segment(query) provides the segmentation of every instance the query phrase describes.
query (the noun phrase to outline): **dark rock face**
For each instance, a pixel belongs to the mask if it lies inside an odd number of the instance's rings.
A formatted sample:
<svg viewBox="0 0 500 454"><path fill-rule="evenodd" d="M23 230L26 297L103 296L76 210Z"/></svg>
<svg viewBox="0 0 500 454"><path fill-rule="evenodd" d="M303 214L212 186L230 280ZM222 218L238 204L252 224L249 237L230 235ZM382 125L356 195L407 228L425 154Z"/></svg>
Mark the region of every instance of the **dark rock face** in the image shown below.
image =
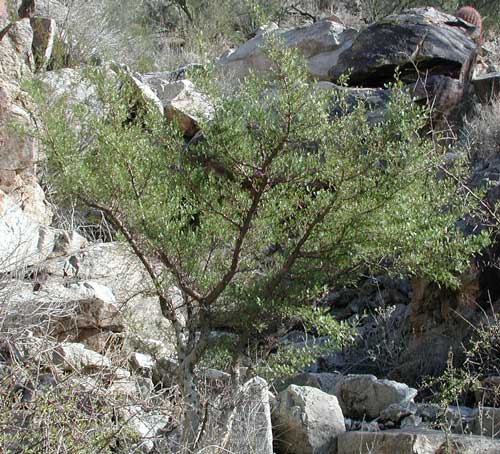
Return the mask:
<svg viewBox="0 0 500 454"><path fill-rule="evenodd" d="M466 34L453 17L442 14L432 9L411 10L398 16L390 16L384 21L372 25L360 32L354 40L352 47L342 53L336 65L330 69L329 74L334 81L351 69L349 84L367 87L380 87L393 80L396 68L398 68L402 80L409 83L414 82L418 79L417 71L432 75L442 75L458 79L462 67L476 47L475 42Z"/></svg>

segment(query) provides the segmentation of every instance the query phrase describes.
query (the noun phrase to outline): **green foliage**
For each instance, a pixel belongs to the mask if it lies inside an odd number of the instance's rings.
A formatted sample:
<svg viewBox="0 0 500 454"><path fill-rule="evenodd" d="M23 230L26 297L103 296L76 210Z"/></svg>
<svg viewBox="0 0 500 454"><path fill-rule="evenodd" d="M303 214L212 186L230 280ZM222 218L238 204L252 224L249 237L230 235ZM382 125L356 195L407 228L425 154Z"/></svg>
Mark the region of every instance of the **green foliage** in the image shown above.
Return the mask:
<svg viewBox="0 0 500 454"><path fill-rule="evenodd" d="M461 353L459 362L454 360L454 356L450 353L446 370L441 376L427 379L425 383L426 387L433 391L434 400L445 408L449 405L461 405L471 398L471 392L483 390L482 405L487 406L497 406L500 401L498 385L485 386L483 380L489 377L497 377L500 373L500 322L494 314L490 319L474 327L472 335Z"/></svg>
<svg viewBox="0 0 500 454"><path fill-rule="evenodd" d="M318 331L323 324L335 339L335 328L320 314L304 310L326 285L354 282L360 272L385 270L428 277L444 285L457 285L456 276L467 267L469 257L485 243L484 236L465 238L456 227L456 222L473 208L471 198L462 197L456 179L438 176L444 151L417 133L427 121L426 111L414 105L404 91L395 87L383 123L369 124L362 103L350 113L332 117L327 113L332 102L342 105L344 101L338 92L329 97L308 85L303 61L295 52L272 45L267 52L273 65L267 77L251 77L231 92L214 84L205 84L214 107L213 115L200 123L204 139L187 146L175 124L166 125L158 112L137 106L133 91L104 78L98 71L92 77L101 109L97 112L81 104L70 112L64 101L47 109L40 103L44 126L40 137L48 154L51 176L63 196L106 211L120 232L141 255L159 257L164 270L154 278L158 294L164 296L172 282L183 290L189 314L188 328L204 332L229 325L247 344L297 320ZM164 311L171 320L178 321L173 311ZM447 169L459 178L461 169Z"/></svg>

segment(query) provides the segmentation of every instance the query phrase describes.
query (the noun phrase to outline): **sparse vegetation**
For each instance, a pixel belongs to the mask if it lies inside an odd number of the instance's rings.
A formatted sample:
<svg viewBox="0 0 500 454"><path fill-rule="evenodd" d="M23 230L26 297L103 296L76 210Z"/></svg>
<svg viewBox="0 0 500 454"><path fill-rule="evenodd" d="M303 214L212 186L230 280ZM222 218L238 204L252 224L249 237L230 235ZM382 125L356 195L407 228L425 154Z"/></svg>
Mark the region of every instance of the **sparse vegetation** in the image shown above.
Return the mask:
<svg viewBox="0 0 500 454"><path fill-rule="evenodd" d="M42 262L14 263L15 248L1 250L0 301L0 451L8 453L204 453L258 454L265 440L256 421L254 412L269 396L266 380L277 388L292 379L334 390L338 383L335 375L296 377L304 370L338 372L334 356L341 353L346 366L341 372L374 373L382 379L414 366L407 346L416 339L410 280L415 277L433 289L427 294L422 284L420 328L425 332L426 310L435 323L447 323L458 305L479 302L480 270L470 272L470 298L460 299L464 276L478 254L491 243L490 233L498 220L490 189L495 184L494 165L500 153L500 102L468 110L461 133L443 143L429 121L431 110L415 104L395 71L394 81L380 89L356 88L312 81L310 64L327 55L321 77L328 78L334 44L321 44L317 54L302 56L270 33L256 59L270 65L257 74L250 68L240 80L215 57L249 39L257 28L274 20L281 28L312 24L328 15L357 28L391 13L417 5L414 1L360 0L341 4L328 0L279 1L243 0L203 0L87 1L67 0L48 71L56 75L48 95L42 69L20 89L17 80L0 97L24 123L8 133L35 137L36 153L26 147L10 169L1 169L0 184L13 178L0 195L0 205L26 181L36 185L43 203L50 202L54 214L51 226L35 224L34 238L19 237ZM451 354L445 372L427 381L443 411L440 429L452 430L446 411L451 404L498 405L500 383L490 378L500 375L499 342L500 322L494 317L471 328L472 338L464 337L463 364ZM414 415L412 389L397 382L393 389L407 408L378 408L366 422L361 408L348 418L353 429L403 427L402 418ZM195 88L204 102L188 130L161 90L185 83ZM135 260L140 268L119 299L106 281L108 275L131 271ZM483 14L492 49L498 12L492 1L471 2ZM124 249L104 278L96 268L103 265L90 255L96 245L103 263L112 247ZM18 68L29 73L29 27L26 20L20 29L23 51ZM329 39L348 43L353 37L336 24L322 23ZM63 361L62 348L70 346L95 363ZM17 220L31 200L23 195L9 222L31 226L30 220ZM247 395L250 377L264 382L262 399ZM459 6L456 1L438 0L429 3L451 13ZM359 382L385 391L390 382L366 377ZM379 289L375 298L355 287L368 280ZM428 299L437 297L451 289L435 311ZM436 89L459 86L446 75ZM375 276L392 281L383 293ZM175 73L169 72L191 62L203 63ZM155 301L161 308L161 318L148 309ZM131 306L145 310L141 317L131 317ZM382 410L392 410L395 420L382 418ZM28 131L24 125L30 116L36 127ZM33 100L20 102L24 88ZM477 164L490 166L485 178ZM80 245L69 245L74 232ZM70 69L57 80L59 68ZM476 166L471 177L468 159Z"/></svg>
<svg viewBox="0 0 500 454"><path fill-rule="evenodd" d="M308 86L301 59L290 50L282 50L275 44L267 50L273 64L270 77L252 78L230 94L205 80L204 86L214 108L213 116L202 121L203 140L187 147L175 127L166 127L152 110L138 111L131 121L126 91L117 93L101 75L93 76L106 115L96 115L80 107L72 113L85 121L91 134L82 146L77 132L64 123L68 106L42 111L43 125L40 137L49 156L51 174L61 193L104 213L141 260L150 275L164 315L174 325L178 365L177 375L186 407L183 423L184 445L193 448L198 443L203 407L193 372L210 345L210 331L228 325L238 335L228 351L232 359L228 369L236 372L246 350L293 321L303 320L315 334L341 340L338 326L307 305L330 282L350 282L362 268L424 274L445 285L456 285L455 275L466 268L470 254L484 243L482 236L465 239L453 224L473 206L460 197L455 179L436 178L443 152L415 133L426 121L426 112L413 104L402 91L395 89L383 124L369 125L362 104L349 115L328 118L328 102L344 103L343 98L320 97ZM174 306L169 294L172 283L182 291L184 309ZM160 269L153 265L152 257L161 264Z"/></svg>

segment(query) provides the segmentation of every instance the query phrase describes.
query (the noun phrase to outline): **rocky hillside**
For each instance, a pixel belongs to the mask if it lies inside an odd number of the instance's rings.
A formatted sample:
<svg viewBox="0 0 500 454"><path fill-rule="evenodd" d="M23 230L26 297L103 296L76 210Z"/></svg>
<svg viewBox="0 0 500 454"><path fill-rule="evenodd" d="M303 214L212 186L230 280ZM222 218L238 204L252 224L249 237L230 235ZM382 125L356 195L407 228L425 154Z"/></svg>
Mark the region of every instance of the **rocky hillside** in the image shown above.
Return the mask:
<svg viewBox="0 0 500 454"><path fill-rule="evenodd" d="M459 453L500 453L498 391L500 373L497 312L499 300L496 230L500 163L500 74L494 66L499 56L479 38L482 25L430 7L407 10L362 27L342 23L333 15L290 29L272 22L258 28L242 45L228 50L212 63L229 88L239 85L250 73L266 76L272 65L264 43L276 38L285 49L296 49L306 62L308 84L318 97L345 96L345 105L331 105L328 114L332 118L347 115L362 104L368 125L382 123L398 88L393 85L395 72L404 93L410 94L414 103L432 108L421 133L446 145L446 165L469 158L467 179L460 191L462 197L476 199L484 216L456 221L466 236L493 228L493 238L488 248L470 259L468 271L459 276L460 288L448 289L417 275L365 275L353 287L332 284L312 304L349 328L350 342L334 349L324 348L286 377L270 374L264 380L250 357L236 372L242 381L235 394L229 392L235 380L235 370L199 363L194 371L195 381L204 403L193 451L184 450L182 387L176 370L181 362L178 326L168 318L151 269L161 268L161 256L145 258L119 236L116 225L98 208L75 206L69 198L55 197L40 134L44 124L27 83L35 80L44 88L49 107L64 99L68 106L84 105L104 117L107 110L99 103L99 88L86 72L87 66L100 67L116 93L133 93L128 115L132 123L145 105L159 113L166 124L177 123L187 150L204 139L202 125L214 121L216 108L192 75L209 65L196 64L141 74L118 62L80 59L66 53L75 46L65 40L67 6L55 0L25 1L19 6L0 0L0 379L2 396L0 406L0 446L5 453L98 452L149 453L190 452L258 454ZM329 345L330 340L299 324L285 324L270 335L269 362L285 349ZM165 292L173 311L188 318L183 287L172 285ZM232 340L240 322L222 320L207 337ZM73 129L85 132L85 126L75 121Z"/></svg>

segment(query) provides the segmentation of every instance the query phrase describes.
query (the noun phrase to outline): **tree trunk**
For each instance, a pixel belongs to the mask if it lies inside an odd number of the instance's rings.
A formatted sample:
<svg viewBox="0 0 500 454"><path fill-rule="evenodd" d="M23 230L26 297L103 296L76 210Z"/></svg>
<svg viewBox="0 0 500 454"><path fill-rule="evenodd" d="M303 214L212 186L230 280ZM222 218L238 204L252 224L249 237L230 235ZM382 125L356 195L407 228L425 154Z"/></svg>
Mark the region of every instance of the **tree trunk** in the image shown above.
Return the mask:
<svg viewBox="0 0 500 454"><path fill-rule="evenodd" d="M203 407L195 381L193 369L189 365L182 367L182 364L179 371L179 380L181 384L182 390L184 410L183 410L182 433L182 446L187 449L194 450L200 437L200 432L202 421L202 415Z"/></svg>

